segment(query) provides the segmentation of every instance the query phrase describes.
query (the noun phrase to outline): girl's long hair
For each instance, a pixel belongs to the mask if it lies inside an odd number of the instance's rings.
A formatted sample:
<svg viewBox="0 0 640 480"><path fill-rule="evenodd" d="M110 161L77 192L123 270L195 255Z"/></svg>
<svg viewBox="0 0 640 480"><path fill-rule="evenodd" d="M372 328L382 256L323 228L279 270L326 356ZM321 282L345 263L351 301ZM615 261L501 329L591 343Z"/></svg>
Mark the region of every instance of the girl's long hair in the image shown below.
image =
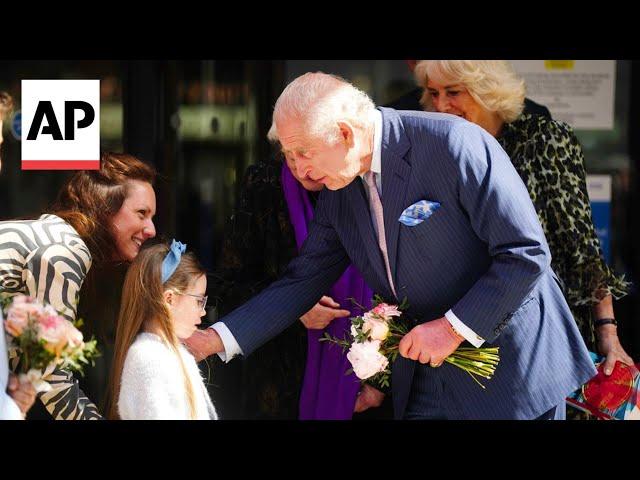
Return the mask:
<svg viewBox="0 0 640 480"><path fill-rule="evenodd" d="M169 246L162 242L142 250L131 264L125 277L121 305L116 330L115 349L109 384L109 394L106 410L108 419L119 419L118 408L118 401L123 368L127 353L138 333L142 332L145 322L154 322L159 328L159 333L163 342L174 352L183 372L184 382L191 418L196 418L196 411L194 389L179 351L179 340L176 335L169 311L164 301L163 292L169 289L184 292L206 273L193 254L189 251L183 255L177 269L163 285L161 281L161 269L162 263L169 250Z"/></svg>

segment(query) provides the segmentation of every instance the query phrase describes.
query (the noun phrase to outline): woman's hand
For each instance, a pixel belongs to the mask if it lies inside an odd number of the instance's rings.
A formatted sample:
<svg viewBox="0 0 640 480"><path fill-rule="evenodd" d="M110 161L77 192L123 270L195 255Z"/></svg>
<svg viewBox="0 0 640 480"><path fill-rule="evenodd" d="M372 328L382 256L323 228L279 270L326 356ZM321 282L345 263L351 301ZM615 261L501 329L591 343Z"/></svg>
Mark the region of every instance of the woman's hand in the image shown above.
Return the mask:
<svg viewBox="0 0 640 480"><path fill-rule="evenodd" d="M300 318L301 321L307 329L323 329L332 322L336 318L348 317L350 315L350 311L338 308L341 306L331 298L331 297L323 296L315 306Z"/></svg>
<svg viewBox="0 0 640 480"><path fill-rule="evenodd" d="M384 399L385 394L368 384L364 384L362 388L357 397L354 410L355 413L360 413L370 408L379 407L382 403Z"/></svg>
<svg viewBox="0 0 640 480"><path fill-rule="evenodd" d="M600 354L606 356L606 359L603 368L605 375L610 375L612 372L616 362L619 361L628 365L633 365L633 360L625 351L620 343L617 333L617 326L608 324L598 327L596 334L597 336L597 349Z"/></svg>
<svg viewBox="0 0 640 480"><path fill-rule="evenodd" d="M596 328L597 345L597 349L600 354L606 356L606 359L603 368L604 372L607 376L611 374L617 360L628 365L633 365L633 360L624 350L619 340L617 333L617 326L612 324L606 324ZM611 295L607 295L597 304L593 306L593 314L594 318L614 318L613 304Z"/></svg>

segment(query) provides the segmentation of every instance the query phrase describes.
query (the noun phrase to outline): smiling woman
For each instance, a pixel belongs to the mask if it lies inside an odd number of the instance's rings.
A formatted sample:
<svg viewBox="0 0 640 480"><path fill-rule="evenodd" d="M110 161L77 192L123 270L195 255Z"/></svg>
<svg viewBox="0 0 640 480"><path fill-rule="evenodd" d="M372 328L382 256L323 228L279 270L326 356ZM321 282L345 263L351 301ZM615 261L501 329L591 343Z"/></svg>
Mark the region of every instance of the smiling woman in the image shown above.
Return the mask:
<svg viewBox="0 0 640 480"><path fill-rule="evenodd" d="M115 240L116 249L113 260L132 261L138 254L141 246L146 240L155 236L155 228L152 220L156 209L155 194L150 183L138 180L130 180L128 184L128 193L119 211L112 217L111 230Z"/></svg>
<svg viewBox="0 0 640 480"><path fill-rule="evenodd" d="M62 189L53 208L53 213L70 223L78 232L89 248L94 262L102 264L117 261L131 261L138 254L140 244L156 235L152 219L155 214L156 202L152 185L155 179L155 172L152 167L130 155L115 153L103 153L100 170L86 170L77 172Z"/></svg>
<svg viewBox="0 0 640 480"><path fill-rule="evenodd" d="M11 295L26 294L51 305L69 320L75 320L80 291L92 266L102 266L116 262L128 262L137 256L141 243L156 235L152 219L155 212L155 196L152 185L155 178L155 170L131 155L107 153L102 155L100 171L78 171L62 189L52 210L36 219L0 222L0 292ZM57 419L95 419L101 417L96 407L83 393L70 373L62 370L56 370L47 379L55 388L38 396L50 414Z"/></svg>

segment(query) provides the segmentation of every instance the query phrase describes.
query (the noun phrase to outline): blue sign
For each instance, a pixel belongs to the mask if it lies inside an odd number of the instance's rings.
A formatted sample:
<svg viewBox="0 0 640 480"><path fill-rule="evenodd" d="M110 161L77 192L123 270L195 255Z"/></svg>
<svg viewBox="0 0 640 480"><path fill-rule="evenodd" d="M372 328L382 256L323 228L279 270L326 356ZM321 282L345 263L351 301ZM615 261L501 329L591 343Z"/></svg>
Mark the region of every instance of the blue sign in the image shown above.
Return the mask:
<svg viewBox="0 0 640 480"><path fill-rule="evenodd" d="M594 226L602 248L605 260L609 265L611 262L610 230L610 223L611 213L610 202L591 202L592 213Z"/></svg>
<svg viewBox="0 0 640 480"><path fill-rule="evenodd" d="M15 139L17 140L21 140L21 122L22 118L21 111L17 111L13 117L13 119L11 123L11 132Z"/></svg>

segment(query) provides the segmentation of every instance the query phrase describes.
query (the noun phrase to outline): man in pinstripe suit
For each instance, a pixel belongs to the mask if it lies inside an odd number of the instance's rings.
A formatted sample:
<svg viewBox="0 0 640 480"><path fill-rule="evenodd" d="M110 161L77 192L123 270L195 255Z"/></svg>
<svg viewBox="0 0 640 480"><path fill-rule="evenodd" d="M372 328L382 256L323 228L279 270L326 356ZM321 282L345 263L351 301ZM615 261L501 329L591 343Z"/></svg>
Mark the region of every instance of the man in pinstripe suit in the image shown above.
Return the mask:
<svg viewBox="0 0 640 480"><path fill-rule="evenodd" d="M356 265L369 285L389 302L397 303L405 297L410 305L406 312L414 326L399 346L401 355L392 367L392 394L396 419L563 419L565 397L596 373L552 269L548 247L529 195L504 151L490 134L466 120L447 114L376 109L368 97L343 80L317 72L299 77L286 88L276 103L270 138L279 141L284 152L295 164L299 176L322 182L327 187L321 195L307 241L282 278L209 329L190 338L189 346L199 358L217 352L224 361L239 353L246 355L293 323L323 295L350 262ZM484 391L467 373L443 362L464 340L475 346L499 346L501 361ZM416 214L418 209L409 207L426 204L437 207L430 216ZM408 214L412 221L400 223L402 213Z"/></svg>

